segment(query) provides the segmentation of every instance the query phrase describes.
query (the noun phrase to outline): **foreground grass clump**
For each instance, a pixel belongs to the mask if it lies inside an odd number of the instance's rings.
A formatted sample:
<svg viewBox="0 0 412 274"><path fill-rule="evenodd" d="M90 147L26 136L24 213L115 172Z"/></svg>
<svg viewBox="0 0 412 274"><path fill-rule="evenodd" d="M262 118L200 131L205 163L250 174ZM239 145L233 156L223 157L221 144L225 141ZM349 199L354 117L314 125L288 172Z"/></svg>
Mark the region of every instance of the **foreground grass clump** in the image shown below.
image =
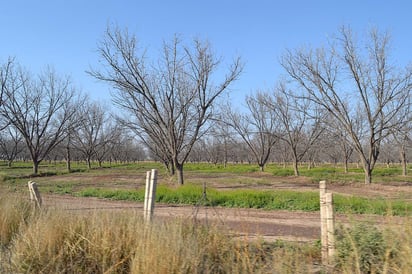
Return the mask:
<svg viewBox="0 0 412 274"><path fill-rule="evenodd" d="M318 244L278 242L266 243L259 240L252 242L246 238L229 236L222 227L204 226L192 219L155 219L151 225L145 225L136 211L121 211L75 212L46 209L35 211L23 200L0 196L0 212L2 219L0 258L0 273L325 273L320 265L320 248ZM334 269L329 273L412 273L412 222L407 218L402 226L394 224L390 227L375 227L370 224L357 223L338 229L336 236L337 240L337 254ZM19 217L10 218L15 215Z"/></svg>
<svg viewBox="0 0 412 274"><path fill-rule="evenodd" d="M0 248L3 248L7 246L15 235L19 230L21 226L25 224L33 212L31 206L29 202L18 197L8 197L1 195L0 196Z"/></svg>
<svg viewBox="0 0 412 274"><path fill-rule="evenodd" d="M117 212L72 212L44 209L39 212L30 211L31 213L26 219L22 218L12 233L2 229L1 236L8 235L0 250L0 273L307 273L319 258L319 251L316 247L310 248L293 245L269 245L259 241L252 243L245 239L234 239L217 227L205 226L186 220L156 220L150 225L145 225L141 217L134 211ZM8 216L13 212L23 217L25 210L21 208L17 210L2 203L0 211Z"/></svg>
<svg viewBox="0 0 412 274"><path fill-rule="evenodd" d="M337 231L337 253L335 261L335 268L340 273L412 273L412 235L411 224L410 222L400 227L396 227L381 229L371 224L363 223L358 223L349 228L340 227Z"/></svg>

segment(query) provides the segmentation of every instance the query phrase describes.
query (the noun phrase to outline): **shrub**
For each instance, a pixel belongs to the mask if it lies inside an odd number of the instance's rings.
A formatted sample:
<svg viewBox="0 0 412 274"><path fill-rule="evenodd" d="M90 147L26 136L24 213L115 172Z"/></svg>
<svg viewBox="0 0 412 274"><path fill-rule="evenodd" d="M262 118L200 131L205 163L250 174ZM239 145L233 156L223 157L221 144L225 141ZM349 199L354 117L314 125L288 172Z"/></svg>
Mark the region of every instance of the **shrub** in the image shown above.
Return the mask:
<svg viewBox="0 0 412 274"><path fill-rule="evenodd" d="M336 237L337 257L337 267L341 269L346 273L372 273L380 273L384 263L387 245L383 236L383 233L374 226L366 224L357 224L350 228L340 228L337 233Z"/></svg>

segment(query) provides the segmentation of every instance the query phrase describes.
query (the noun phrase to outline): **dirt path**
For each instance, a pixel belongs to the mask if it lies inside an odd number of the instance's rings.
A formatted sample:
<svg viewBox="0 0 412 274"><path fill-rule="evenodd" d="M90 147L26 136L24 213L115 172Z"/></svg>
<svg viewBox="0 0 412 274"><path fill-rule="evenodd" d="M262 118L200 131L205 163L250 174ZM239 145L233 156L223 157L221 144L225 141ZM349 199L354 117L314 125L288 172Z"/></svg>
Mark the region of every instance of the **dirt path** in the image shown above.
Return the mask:
<svg viewBox="0 0 412 274"><path fill-rule="evenodd" d="M273 211L249 209L210 207L202 207L156 204L154 218L186 218L190 221L214 222L231 233L252 238L261 237L269 241L275 240L312 241L320 239L320 212ZM202 184L207 180L207 186L221 191L239 189L311 191L318 191L319 185L304 177L275 177L268 173L238 174L217 174L213 177L210 173L204 177L200 174L188 174L188 180L195 184ZM60 180L78 182L77 187L105 187L123 189L143 188L145 183L144 176L131 175L110 170L110 173L101 175L75 173L69 176L44 178L44 185L53 185L58 184ZM363 184L347 182L328 184L328 192L344 195L353 195L372 198L377 197L392 199L401 198L408 201L412 196L412 186L410 182L375 184L368 186ZM143 204L123 201L113 201L94 198L82 198L58 195L44 195L43 200L47 206L57 207L72 211L95 210L129 210L134 211L138 214L143 214ZM403 218L391 218L379 216L350 216L336 215L336 224L350 224L355 220L369 221L385 224L402 224ZM168 185L168 178L159 176L159 182Z"/></svg>
<svg viewBox="0 0 412 274"><path fill-rule="evenodd" d="M260 236L267 240L274 240L278 239L300 241L312 241L320 238L320 232L319 213L280 211L268 211L253 209L247 209L212 207L202 207L156 204L154 214L154 218L158 217L169 218L184 218L217 224L228 230L236 235L246 235L252 238ZM143 215L143 204L130 202L105 200L94 198L84 198L68 196L48 195L43 198L44 205L62 209L69 210L130 210Z"/></svg>
<svg viewBox="0 0 412 274"><path fill-rule="evenodd" d="M262 237L266 241L284 240L308 242L316 240L320 238L320 227L319 212L274 211L270 211L255 209L247 209L211 207L203 207L156 204L155 209L154 218L186 218L191 221L199 221L213 223L220 225L229 232L239 236L246 236L250 238ZM123 201L113 201L94 198L85 198L57 195L43 195L43 204L48 207L57 208L70 211L123 210L133 211L137 214L143 214L143 204ZM395 222L379 216L371 216L353 217L350 218L361 218L365 220L369 219L375 222L380 222L402 223L402 219L398 218ZM338 223L349 223L350 217L339 215L336 218Z"/></svg>

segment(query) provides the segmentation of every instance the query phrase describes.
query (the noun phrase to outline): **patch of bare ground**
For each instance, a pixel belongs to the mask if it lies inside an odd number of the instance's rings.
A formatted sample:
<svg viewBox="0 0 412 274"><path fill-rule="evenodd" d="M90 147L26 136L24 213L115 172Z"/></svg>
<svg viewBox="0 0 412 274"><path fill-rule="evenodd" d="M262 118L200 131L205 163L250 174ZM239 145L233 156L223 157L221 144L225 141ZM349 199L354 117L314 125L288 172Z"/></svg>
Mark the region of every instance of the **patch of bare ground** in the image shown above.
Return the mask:
<svg viewBox="0 0 412 274"><path fill-rule="evenodd" d="M204 183L209 187L215 188L221 190L248 189L269 190L318 191L319 184L313 181L309 178L302 176L288 176L282 177L274 176L269 173L261 172L253 172L255 173L235 174L230 173L204 174L206 175L186 173L186 182L201 185ZM134 189L144 187L145 183L145 174L127 174L119 172L112 172L99 175L91 173L90 175L84 173L36 179L36 181L52 184L62 182L73 182L75 192L78 188L91 187L106 187L113 188ZM344 183L328 183L328 190L335 193L368 197L397 198L408 199L412 199L412 183L408 182L395 182L391 183L366 185L362 183L356 183L346 182ZM158 184L165 184L171 186L177 185L167 174L159 174Z"/></svg>
<svg viewBox="0 0 412 274"><path fill-rule="evenodd" d="M200 222L206 224L218 225L221 229L227 233L237 237L244 237L248 239L254 239L259 238L267 241L284 240L288 241L311 242L318 240L320 237L320 217L318 212L285 211L281 210L273 211L269 211L257 209L246 209L214 207L204 207L160 204L156 204L154 212L154 218L170 220L178 218L181 218L191 222ZM54 208L72 212L80 212L91 211L96 212L104 210L115 211L128 211L134 214L143 215L143 204L139 203L124 201L114 201L95 198L89 198L47 194L43 196L44 207ZM354 216L336 215L337 224L347 225L355 221L371 221L375 223L397 225L402 225L404 222L404 218L392 217L391 218L378 216Z"/></svg>
<svg viewBox="0 0 412 274"><path fill-rule="evenodd" d="M270 211L254 209L238 209L214 207L174 206L161 204L157 204L155 208L155 218L184 218L190 221L197 221L217 224L229 233L250 238L260 237L266 240L274 240L313 241L320 238L320 225L319 212L275 211ZM235 174L203 174L186 173L186 182L201 185L205 183L209 187L223 191L237 189L312 191L318 191L319 184L308 178L291 176L287 177L278 177L262 172L257 173ZM145 187L145 174L127 174L120 172L111 172L107 174L75 174L45 178L39 183L52 185L61 182L73 182L73 191L86 187L99 187L133 189ZM95 198L85 198L57 195L43 195L44 204L48 207L55 207L74 212L109 210L127 210L137 214L143 214L143 205L140 203L104 200ZM358 183L331 183L327 185L329 192L345 195L353 195L367 197L393 198L412 199L412 184L405 182L366 185ZM372 221L381 223L402 224L404 218L392 218L377 216L349 216L336 215L337 224L347 224L356 220ZM175 186L174 180L165 174L159 174L158 184L163 184L171 186Z"/></svg>
<svg viewBox="0 0 412 274"><path fill-rule="evenodd" d="M255 209L247 209L212 207L204 207L175 205L155 204L154 218L170 219L177 218L187 219L187 221L198 222L217 225L227 232L237 236L255 237L260 237L266 240L272 240L279 239L299 241L312 241L318 239L320 234L319 213L279 211L267 211ZM143 215L143 204L139 203L124 201L114 201L95 198L90 198L56 195L43 195L43 202L45 207L52 208L61 209L72 212L96 211L109 210L129 211L134 214Z"/></svg>

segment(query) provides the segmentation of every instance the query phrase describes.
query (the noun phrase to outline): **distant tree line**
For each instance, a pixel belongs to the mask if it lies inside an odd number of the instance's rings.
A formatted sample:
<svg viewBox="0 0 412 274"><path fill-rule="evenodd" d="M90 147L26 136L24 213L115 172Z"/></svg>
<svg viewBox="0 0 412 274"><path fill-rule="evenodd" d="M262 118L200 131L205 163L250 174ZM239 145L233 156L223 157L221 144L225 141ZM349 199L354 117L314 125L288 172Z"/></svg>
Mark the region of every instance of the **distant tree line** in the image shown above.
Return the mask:
<svg viewBox="0 0 412 274"><path fill-rule="evenodd" d="M244 107L240 109L223 100L230 87L241 75L243 64L238 56L224 69L223 59L217 58L208 41L195 40L187 45L178 37L164 44L158 58L150 60L134 36L117 28L108 28L98 49L102 67L90 69L89 75L110 85L114 89L113 102L118 109L115 113L102 103L93 101L76 89L69 77L61 76L49 67L37 75L25 70L15 59L10 58L0 66L0 158L11 166L14 160L30 160L33 164L33 173L37 174L41 161L65 161L70 172L72 161L84 161L90 169L95 162L99 167L104 162L127 162L147 160L161 161L173 176L176 172L179 185L184 183L183 168L186 162L207 162L216 164L239 163L255 163L263 171L267 163L274 162L293 166L294 174L299 177L300 163L305 162L309 168L319 163L343 163L346 172L350 162L358 163L365 171L365 183L372 183L372 172L377 162L400 163L403 168L403 175L407 175L407 163L411 153L411 105L412 71L410 67L400 68L390 59L388 34L373 30L361 39L346 27L342 27L326 47L286 50L279 60L286 73L272 89L258 90L245 98Z"/></svg>

